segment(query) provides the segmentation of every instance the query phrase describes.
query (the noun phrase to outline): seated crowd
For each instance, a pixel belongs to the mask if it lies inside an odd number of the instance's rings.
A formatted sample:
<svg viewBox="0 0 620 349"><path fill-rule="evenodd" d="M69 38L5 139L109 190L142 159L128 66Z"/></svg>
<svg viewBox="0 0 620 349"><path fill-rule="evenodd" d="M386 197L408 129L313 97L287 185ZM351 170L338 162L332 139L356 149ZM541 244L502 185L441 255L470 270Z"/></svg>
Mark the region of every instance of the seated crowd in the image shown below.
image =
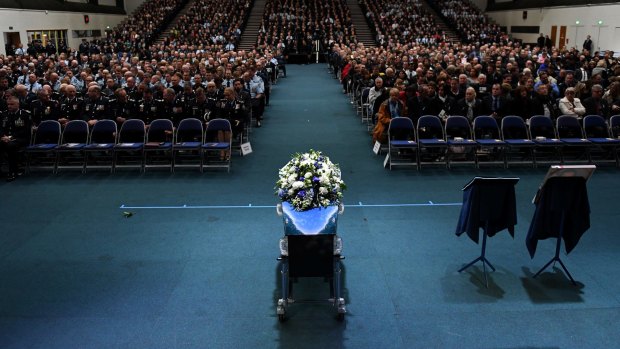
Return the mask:
<svg viewBox="0 0 620 349"><path fill-rule="evenodd" d="M102 48L103 52L114 50L114 52L123 52L142 53L157 39L167 24L173 19L180 9L187 4L188 0L148 0L143 3L125 20L115 27L108 35L107 42L104 43L106 47Z"/></svg>
<svg viewBox="0 0 620 349"><path fill-rule="evenodd" d="M463 115L471 121L479 115L491 115L499 121L506 115L517 115L526 120L535 115L556 116L597 114L607 118L620 112L620 67L610 51L603 53L532 46L506 41L506 36L476 14L474 9L453 1L436 1L445 8L444 16L458 18L460 25L475 28L476 35L484 31L484 39L475 43L457 44L441 42L441 34L433 31L434 25L417 0L379 4L376 0L362 0L368 17L375 27L381 46L369 48L357 42L345 0L308 1L304 0L271 0L267 2L256 50L235 50L248 5L247 1L217 3L207 0L199 0L173 31L173 36L162 43L148 43L160 28L152 26L185 4L179 0L149 0L105 41L85 42L76 50L59 47L58 54L43 47L0 57L0 152L8 157L10 181L19 174L19 150L29 144L32 131L44 120L58 120L62 125L72 120L85 120L91 126L103 119L115 120L120 127L127 119L138 118L147 124L158 118L168 118L176 125L184 118L198 118L207 121L215 117L229 117L237 137L253 119L260 128L265 106L269 104L270 84L275 81L277 68L282 67L287 50L307 51L312 40L322 40L330 45L329 64L341 79L344 92L360 94L367 89L371 121L376 128L372 138L383 142L385 125L395 116L410 117L415 123L421 115L437 115L444 119L451 115ZM240 112L228 113L224 108L232 105L232 99ZM206 5L216 8L219 12L204 10ZM412 22L424 24L411 26Z"/></svg>
<svg viewBox="0 0 620 349"><path fill-rule="evenodd" d="M383 48L366 48L362 45L352 48L345 45L334 45L330 60L335 72L339 72L344 86L351 93L359 93L367 87L372 122L376 123L373 140L385 141L385 127L393 116L403 116L411 118L415 124L421 115L436 115L445 120L450 115L466 116L471 121L479 115L491 115L499 122L506 115L517 115L526 120L535 115L544 115L554 119L561 115L572 115L580 119L586 115L595 114L608 119L611 115L620 114L620 67L612 52L606 52L602 55L585 56L585 61L580 70L568 70L583 54L574 49L554 49L547 59L540 59L546 52L537 47L523 46L517 43L503 46L489 45L458 45L426 46L413 44L401 46L398 50L387 50ZM390 95L396 93L403 108L388 108ZM595 70L591 66L604 68Z"/></svg>
<svg viewBox="0 0 620 349"><path fill-rule="evenodd" d="M147 125L155 119L169 119L176 125L185 118L197 118L207 122L214 118L228 118L233 128L233 137L242 136L251 120L256 120L256 126L261 127L270 77L265 68L269 63L265 57L237 50L234 55L220 51L214 54L208 53L198 61L170 55L167 60L142 60L138 58L101 60L101 55L93 55L88 66L77 64L51 56L41 62L28 56L16 57L12 56L0 57L0 157L7 156L9 165L8 179L13 181L20 172L19 151L30 143L32 131L44 120L56 120L64 125L73 120L85 120L91 126L104 119L115 120L120 128L127 119L141 119ZM235 113L229 113L231 104L234 99Z"/></svg>
<svg viewBox="0 0 620 349"><path fill-rule="evenodd" d="M470 43L476 42L483 43L494 43L507 42L507 35L501 32L499 25L491 23L489 18L472 4L469 0L431 0L430 2L446 22L460 35L463 42Z"/></svg>
<svg viewBox="0 0 620 349"><path fill-rule="evenodd" d="M401 45L414 42L420 44L435 44L443 41L444 33L437 30L437 26L432 17L422 6L420 0L408 0L404 1L392 0L362 0L360 4L366 13L366 18L374 29L376 33L376 42L383 47L394 48L399 44Z"/></svg>
<svg viewBox="0 0 620 349"><path fill-rule="evenodd" d="M172 47L178 47L182 45L190 45L195 47L197 51L202 51L216 49L223 49L226 51L233 51L237 48L240 39L242 26L248 15L248 9L250 5L250 0L236 1L196 0L192 5L188 12L180 17L178 23L172 28L170 36L166 39L165 46Z"/></svg>
<svg viewBox="0 0 620 349"><path fill-rule="evenodd" d="M356 42L356 32L351 20L349 9L345 0L323 0L319 1L301 0L268 0L265 6L264 16L259 31L257 42L257 47L262 50L277 50L285 53L311 53L313 49L313 42L317 40L328 45L338 42L347 44Z"/></svg>

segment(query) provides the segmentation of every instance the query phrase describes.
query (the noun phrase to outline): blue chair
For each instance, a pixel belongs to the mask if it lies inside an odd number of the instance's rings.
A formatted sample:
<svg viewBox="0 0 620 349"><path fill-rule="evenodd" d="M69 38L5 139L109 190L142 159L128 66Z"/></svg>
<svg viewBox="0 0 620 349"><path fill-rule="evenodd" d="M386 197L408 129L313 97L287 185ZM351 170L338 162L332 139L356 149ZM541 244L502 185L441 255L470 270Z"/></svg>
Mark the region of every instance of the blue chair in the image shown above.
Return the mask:
<svg viewBox="0 0 620 349"><path fill-rule="evenodd" d="M82 120L71 120L66 124L62 134L60 145L56 149L56 157L55 172L57 173L60 168L77 168L83 171L84 165L84 155L83 148L87 145L89 136L89 127L87 122Z"/></svg>
<svg viewBox="0 0 620 349"><path fill-rule="evenodd" d="M583 126L585 137L593 144L590 148L590 156L595 158L599 162L614 162L617 167L619 165L617 153L617 149L620 145L620 139L611 137L611 131L602 116L596 115L589 115L584 117L583 122Z"/></svg>
<svg viewBox="0 0 620 349"><path fill-rule="evenodd" d="M520 163L531 163L533 167L536 167L536 160L534 154L534 149L536 145L532 140L527 127L524 121L520 116L512 115L503 117L501 124L502 139L506 144L506 165L509 165L514 155L531 159L531 161L520 161Z"/></svg>
<svg viewBox="0 0 620 349"><path fill-rule="evenodd" d="M590 153L591 142L585 138L584 132L579 120L575 117L570 115L561 115L556 121L556 126L558 137L566 146L563 155L574 155L572 160L579 161L585 161L589 164L591 162Z"/></svg>
<svg viewBox="0 0 620 349"><path fill-rule="evenodd" d="M201 149L204 136L203 121L193 118L181 120L176 130L174 143L172 148L173 154L173 172L176 167L198 167L201 172L202 170L202 162ZM191 159L195 160L194 163L190 163Z"/></svg>
<svg viewBox="0 0 620 349"><path fill-rule="evenodd" d="M26 172L30 172L34 160L36 167L55 170L56 162L56 158L55 149L59 146L62 132L60 123L55 120L45 120L40 123L36 130L29 146L25 148L26 162Z"/></svg>
<svg viewBox="0 0 620 349"><path fill-rule="evenodd" d="M84 156L84 165L83 172L86 173L87 168L109 168L112 173L114 160L113 149L116 143L117 135L117 125L115 121L111 120L99 120L93 127L90 133L90 138L88 144L83 148Z"/></svg>
<svg viewBox="0 0 620 349"><path fill-rule="evenodd" d="M361 116L362 123L368 123L370 118L369 119L370 114L369 109L368 111L370 105L368 100L369 96L370 88L367 87L362 90L360 97L359 105L359 109Z"/></svg>
<svg viewBox="0 0 620 349"><path fill-rule="evenodd" d="M144 161L144 172L148 168L160 167L169 168L171 173L173 171L172 148L172 141L174 129L172 121L168 119L158 119L152 121L149 126L146 137L146 142L143 149Z"/></svg>
<svg viewBox="0 0 620 349"><path fill-rule="evenodd" d="M475 155L475 151L478 145L473 138L469 120L463 116L454 115L447 118L445 122L445 135L448 145L448 149L446 155L446 159L447 167L450 168L454 159L458 159L463 163L473 163L477 168L477 158Z"/></svg>
<svg viewBox="0 0 620 349"><path fill-rule="evenodd" d="M136 167L143 171L143 152L146 132L145 131L145 125L143 121L139 119L131 119L124 122L119 132L117 142L113 149L114 149L114 162L112 172L115 172L117 168Z"/></svg>
<svg viewBox="0 0 620 349"><path fill-rule="evenodd" d="M536 145L534 152L536 163L540 162L540 157L544 157L546 162L563 162L562 150L564 143L560 141L556 133L555 127L551 118L543 115L534 115L529 120L529 129L531 138Z"/></svg>
<svg viewBox="0 0 620 349"><path fill-rule="evenodd" d="M488 159L487 163L501 163L505 169L506 163L505 151L506 143L501 138L500 130L496 120L491 116L478 116L473 121L473 129L474 139L478 145L478 149L475 153L477 160L478 168L480 164L480 159Z"/></svg>
<svg viewBox="0 0 620 349"><path fill-rule="evenodd" d="M232 143L229 141L222 141L222 139L228 132L232 138L232 130L230 122L225 119L212 119L207 124L205 132L205 139L202 148L202 154L203 158L202 163L202 168L226 168L229 173L230 169L231 163L230 156L232 149Z"/></svg>
<svg viewBox="0 0 620 349"><path fill-rule="evenodd" d="M443 158L445 166L447 166L446 158L447 144L445 137L443 125L439 116L429 115L419 117L416 130L419 149L420 161L420 165L425 164L436 163ZM428 161L423 161L424 158L428 158Z"/></svg>
<svg viewBox="0 0 620 349"><path fill-rule="evenodd" d="M415 130L411 119L404 117L396 117L391 119L388 128L388 145L389 167L391 171L393 166L415 166L419 169L418 145L416 141Z"/></svg>
<svg viewBox="0 0 620 349"><path fill-rule="evenodd" d="M611 138L620 139L620 115L615 115L610 117L609 122L609 126Z"/></svg>

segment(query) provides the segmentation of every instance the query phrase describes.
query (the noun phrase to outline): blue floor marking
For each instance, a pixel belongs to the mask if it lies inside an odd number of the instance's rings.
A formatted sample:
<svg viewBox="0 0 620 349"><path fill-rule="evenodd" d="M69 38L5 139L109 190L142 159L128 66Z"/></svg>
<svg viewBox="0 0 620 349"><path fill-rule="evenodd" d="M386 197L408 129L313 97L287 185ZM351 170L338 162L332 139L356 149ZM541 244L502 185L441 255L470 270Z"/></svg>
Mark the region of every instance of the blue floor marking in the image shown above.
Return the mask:
<svg viewBox="0 0 620 349"><path fill-rule="evenodd" d="M123 209L262 209L267 208L274 209L276 205L255 205L251 204L245 205L192 205L164 206L132 206L123 204L118 208ZM355 204L349 205L343 205L347 208L381 207L416 207L439 206L461 206L463 203L434 203L430 200L429 203L421 203L417 204L413 203L409 204L363 204L360 201L356 206Z"/></svg>

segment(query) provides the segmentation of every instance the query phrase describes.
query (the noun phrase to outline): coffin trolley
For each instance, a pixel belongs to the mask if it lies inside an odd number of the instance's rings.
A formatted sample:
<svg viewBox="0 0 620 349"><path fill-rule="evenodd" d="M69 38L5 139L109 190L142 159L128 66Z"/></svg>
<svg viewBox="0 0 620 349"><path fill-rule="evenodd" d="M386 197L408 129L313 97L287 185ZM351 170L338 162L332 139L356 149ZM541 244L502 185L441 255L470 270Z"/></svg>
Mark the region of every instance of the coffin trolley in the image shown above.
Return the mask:
<svg viewBox="0 0 620 349"><path fill-rule="evenodd" d="M285 235L280 239L280 255L281 297L277 302L277 314L280 321L284 321L288 307L293 303L320 302L324 300L294 300L292 293L293 280L306 277L323 278L329 282L330 290L330 298L326 301L331 304L336 311L338 320L343 320L346 312L345 301L343 297L342 282L342 239L336 234L338 217L345 210L342 205L323 208L316 208L303 212L296 211L287 201L276 206L277 214L283 218Z"/></svg>

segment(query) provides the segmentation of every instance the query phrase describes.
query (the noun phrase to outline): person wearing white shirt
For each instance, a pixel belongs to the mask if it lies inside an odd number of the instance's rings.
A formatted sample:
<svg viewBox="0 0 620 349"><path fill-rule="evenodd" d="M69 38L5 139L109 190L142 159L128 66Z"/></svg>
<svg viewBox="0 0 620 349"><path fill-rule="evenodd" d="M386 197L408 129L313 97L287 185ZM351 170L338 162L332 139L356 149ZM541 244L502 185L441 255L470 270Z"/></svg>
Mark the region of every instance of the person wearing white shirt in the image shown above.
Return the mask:
<svg viewBox="0 0 620 349"><path fill-rule="evenodd" d="M565 97L559 101L559 108L562 115L570 115L579 118L579 119L583 117L586 111L585 107L583 106L578 98L575 98L575 89L572 87L568 87L565 92Z"/></svg>

